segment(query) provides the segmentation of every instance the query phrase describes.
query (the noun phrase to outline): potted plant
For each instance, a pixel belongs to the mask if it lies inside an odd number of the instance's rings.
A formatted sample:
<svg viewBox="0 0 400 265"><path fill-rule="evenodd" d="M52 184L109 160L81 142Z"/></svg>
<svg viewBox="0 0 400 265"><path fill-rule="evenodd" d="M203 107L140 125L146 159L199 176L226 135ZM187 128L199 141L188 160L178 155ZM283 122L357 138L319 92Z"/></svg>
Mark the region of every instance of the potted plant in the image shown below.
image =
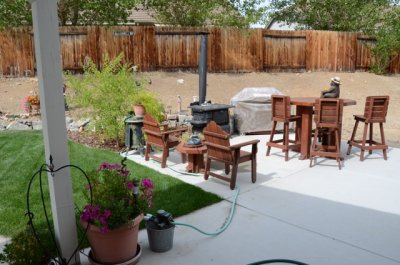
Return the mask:
<svg viewBox="0 0 400 265"><path fill-rule="evenodd" d="M201 133L184 132L181 136L181 140L185 146L197 146L201 145L204 140L205 139L203 134Z"/></svg>
<svg viewBox="0 0 400 265"><path fill-rule="evenodd" d="M128 171L118 164L110 164L103 162L98 169L89 173L88 176L90 183L85 188L85 195L89 202L92 196L92 203L84 206L80 216L81 226L87 229L87 236L91 249L90 258L95 262L110 264L118 264L136 261L140 256L140 247L137 243L139 225L143 218L143 214L148 208L152 206L153 190L153 182L149 179L133 179Z"/></svg>
<svg viewBox="0 0 400 265"><path fill-rule="evenodd" d="M135 116L143 116L145 112L146 113L147 113L156 119L157 122L162 122L165 118L165 109L163 104L157 99L156 95L149 90L148 90L144 88L140 88L135 94L133 97L133 111L135 112ZM140 107L141 109L143 106L143 112L138 112Z"/></svg>
<svg viewBox="0 0 400 265"><path fill-rule="evenodd" d="M29 113L33 111L38 112L39 112L40 106L40 100L38 95L36 94L34 95L30 95L25 97L24 102L24 110Z"/></svg>

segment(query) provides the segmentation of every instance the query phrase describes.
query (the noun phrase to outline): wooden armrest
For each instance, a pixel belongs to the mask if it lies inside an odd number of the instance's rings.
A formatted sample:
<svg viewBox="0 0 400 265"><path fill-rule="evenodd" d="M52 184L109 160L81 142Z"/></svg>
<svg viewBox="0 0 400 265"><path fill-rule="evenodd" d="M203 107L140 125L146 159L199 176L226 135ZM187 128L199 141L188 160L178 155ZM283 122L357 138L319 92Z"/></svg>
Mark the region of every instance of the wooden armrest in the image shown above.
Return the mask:
<svg viewBox="0 0 400 265"><path fill-rule="evenodd" d="M178 129L163 131L162 130L161 135L169 134L174 133L183 132L188 130L188 128L178 128Z"/></svg>
<svg viewBox="0 0 400 265"><path fill-rule="evenodd" d="M261 141L257 139L253 140L240 143L233 145L230 146L230 149L235 149L240 148L247 145L254 145L259 143Z"/></svg>
<svg viewBox="0 0 400 265"><path fill-rule="evenodd" d="M230 153L231 149L230 148L226 146L220 145L213 143L204 141L203 143L207 146L209 146L217 148L222 150L229 151Z"/></svg>
<svg viewBox="0 0 400 265"><path fill-rule="evenodd" d="M160 125L157 123L152 121L144 120L144 122L142 123L146 124L150 126L158 127Z"/></svg>
<svg viewBox="0 0 400 265"><path fill-rule="evenodd" d="M161 137L163 135L160 133L149 130L144 129L144 132L148 134L151 134L152 135Z"/></svg>

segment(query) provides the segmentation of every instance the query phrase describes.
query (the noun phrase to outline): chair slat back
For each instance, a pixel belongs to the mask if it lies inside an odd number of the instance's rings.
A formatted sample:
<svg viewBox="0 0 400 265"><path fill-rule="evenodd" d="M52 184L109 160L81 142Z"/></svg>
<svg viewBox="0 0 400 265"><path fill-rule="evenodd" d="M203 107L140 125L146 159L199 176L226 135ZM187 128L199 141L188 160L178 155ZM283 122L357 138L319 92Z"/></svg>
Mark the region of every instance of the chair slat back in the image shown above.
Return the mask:
<svg viewBox="0 0 400 265"><path fill-rule="evenodd" d="M272 100L272 119L280 119L285 120L290 118L291 113L290 108L291 108L290 103L290 98L289 96L277 95L273 95L271 96Z"/></svg>
<svg viewBox="0 0 400 265"><path fill-rule="evenodd" d="M153 144L161 146L163 146L164 142L162 137L159 135L161 132L160 126L158 122L151 116L149 114L145 114L143 121L143 124L144 130L146 134L147 140L145 141L148 141Z"/></svg>
<svg viewBox="0 0 400 265"><path fill-rule="evenodd" d="M342 122L343 104L343 100L341 99L321 98L316 100L315 109L315 114L314 118L317 126L319 127L332 128L339 128Z"/></svg>
<svg viewBox="0 0 400 265"><path fill-rule="evenodd" d="M232 153L225 148L229 148L230 144L229 137L231 136L226 132L219 126L213 121L212 121L204 128L203 132L205 140L207 147L207 154L208 156L218 160L231 162L233 159ZM211 143L213 145L207 145L207 143Z"/></svg>
<svg viewBox="0 0 400 265"><path fill-rule="evenodd" d="M364 112L364 117L366 118L366 122L385 122L388 108L389 100L389 96L368 96L366 99L365 107Z"/></svg>

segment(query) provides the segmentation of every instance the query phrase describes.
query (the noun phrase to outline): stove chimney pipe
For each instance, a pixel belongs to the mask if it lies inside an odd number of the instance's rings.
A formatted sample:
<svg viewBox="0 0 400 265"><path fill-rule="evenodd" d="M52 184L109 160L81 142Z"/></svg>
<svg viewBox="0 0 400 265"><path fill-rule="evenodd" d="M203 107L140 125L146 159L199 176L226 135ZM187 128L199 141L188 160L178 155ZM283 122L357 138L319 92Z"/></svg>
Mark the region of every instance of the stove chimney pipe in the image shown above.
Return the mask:
<svg viewBox="0 0 400 265"><path fill-rule="evenodd" d="M206 99L207 73L207 48L208 32L202 32L201 35L200 49L199 60L199 104L200 104L204 103Z"/></svg>

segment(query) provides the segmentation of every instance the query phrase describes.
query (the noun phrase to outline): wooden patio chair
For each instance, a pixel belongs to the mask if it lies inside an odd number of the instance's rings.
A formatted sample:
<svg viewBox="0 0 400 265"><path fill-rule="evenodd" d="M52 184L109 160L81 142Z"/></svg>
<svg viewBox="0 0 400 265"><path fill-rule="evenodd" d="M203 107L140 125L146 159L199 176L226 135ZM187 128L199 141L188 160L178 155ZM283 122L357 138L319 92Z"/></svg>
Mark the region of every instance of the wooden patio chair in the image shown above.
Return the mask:
<svg viewBox="0 0 400 265"><path fill-rule="evenodd" d="M143 121L143 130L147 137L146 141L145 160L147 161L151 158L160 162L161 164L161 168L166 168L166 161L169 154L169 149L174 147L178 145L179 143L178 135L184 132L189 128L179 128L171 130L161 130L161 126L153 117L145 113ZM150 154L152 147L157 147L161 149L162 153L161 157L156 156Z"/></svg>
<svg viewBox="0 0 400 265"><path fill-rule="evenodd" d="M383 152L384 160L387 160L387 152L388 146L385 141L383 125L386 121L386 117L388 108L389 100L389 96L367 96L365 104L364 115L354 115L355 123L351 137L348 142L348 146L347 155L349 155L351 151L352 145L361 149L360 161L364 161L364 151L368 150L371 155L373 150L382 150ZM381 140L382 141L378 142L373 139L373 125L379 123ZM364 129L363 134L361 139L357 140L355 138L359 122L364 122ZM367 140L367 138L368 126L369 128L369 136Z"/></svg>
<svg viewBox="0 0 400 265"><path fill-rule="evenodd" d="M285 154L285 161L288 161L288 153L289 149L296 149L300 148L299 138L299 134L300 126L296 126L295 136L295 140L289 140L289 122L298 122L301 120L301 116L291 115L290 97L281 95L272 95L272 118L273 124L269 141L267 143L267 151L266 155L269 156L271 147L280 148ZM283 138L276 140L273 139L275 135L276 126L278 122L284 122L284 127Z"/></svg>
<svg viewBox="0 0 400 265"><path fill-rule="evenodd" d="M227 133L212 120L204 129L203 132L205 139L204 143L207 147L207 154L206 167L204 175L205 180L208 180L209 175L225 181L230 182L230 189L234 189L236 185L236 181L238 168L238 164L248 161L251 161L251 177L252 183L256 183L256 163L257 145L260 140L253 140L233 145L231 145L229 139L230 135ZM225 173L227 176L230 172L230 166L232 166L231 177L221 175L210 171L211 165L211 159L225 164ZM242 146L252 145L252 151L248 152L241 150Z"/></svg>
<svg viewBox="0 0 400 265"><path fill-rule="evenodd" d="M310 157L310 167L312 167L313 160L316 164L316 157L318 156L335 158L338 163L339 169L341 169L341 161L342 159L340 151L340 138L342 123L343 103L343 99L338 99L322 98L316 100L314 118L316 126L313 135L313 141L311 146ZM322 140L322 143L318 143L318 139L322 134L322 138L329 138L332 136L335 138L331 140Z"/></svg>

